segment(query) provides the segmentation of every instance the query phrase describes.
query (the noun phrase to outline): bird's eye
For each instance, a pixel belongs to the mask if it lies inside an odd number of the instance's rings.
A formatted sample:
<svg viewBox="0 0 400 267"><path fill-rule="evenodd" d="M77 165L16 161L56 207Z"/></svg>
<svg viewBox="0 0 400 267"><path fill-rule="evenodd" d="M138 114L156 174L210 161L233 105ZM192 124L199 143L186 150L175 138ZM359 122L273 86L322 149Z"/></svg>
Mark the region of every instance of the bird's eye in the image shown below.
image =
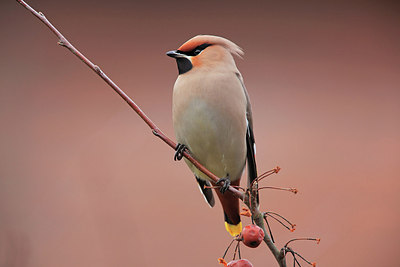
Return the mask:
<svg viewBox="0 0 400 267"><path fill-rule="evenodd" d="M200 54L206 47L210 46L210 44L205 43L196 47L192 50L188 51L182 51L178 50L179 53L184 54L188 56L196 56Z"/></svg>

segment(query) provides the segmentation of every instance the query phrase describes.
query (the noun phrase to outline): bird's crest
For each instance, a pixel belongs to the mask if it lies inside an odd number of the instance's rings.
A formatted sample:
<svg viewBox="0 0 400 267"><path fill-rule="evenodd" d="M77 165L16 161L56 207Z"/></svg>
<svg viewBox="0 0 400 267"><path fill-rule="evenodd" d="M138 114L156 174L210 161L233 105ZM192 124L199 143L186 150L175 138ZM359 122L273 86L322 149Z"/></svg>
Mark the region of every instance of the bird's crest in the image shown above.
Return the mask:
<svg viewBox="0 0 400 267"><path fill-rule="evenodd" d="M231 41L222 37L215 36L211 35L198 35L185 42L178 50L180 51L187 52L191 51L200 45L205 44L215 45L219 45L223 47L228 50L231 54L241 57L243 53L242 49L237 45Z"/></svg>

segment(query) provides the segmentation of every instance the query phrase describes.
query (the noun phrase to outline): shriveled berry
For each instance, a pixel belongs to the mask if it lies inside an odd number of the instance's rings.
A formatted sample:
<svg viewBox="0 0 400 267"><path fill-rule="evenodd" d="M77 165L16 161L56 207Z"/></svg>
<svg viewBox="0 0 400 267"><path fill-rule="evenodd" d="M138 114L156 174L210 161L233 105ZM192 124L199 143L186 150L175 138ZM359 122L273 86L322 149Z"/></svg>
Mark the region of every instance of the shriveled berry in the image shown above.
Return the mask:
<svg viewBox="0 0 400 267"><path fill-rule="evenodd" d="M254 248L258 247L263 240L264 238L264 232L261 228L256 225L251 224L251 225L246 226L242 231L242 240L245 245L249 247Z"/></svg>
<svg viewBox="0 0 400 267"><path fill-rule="evenodd" d="M253 267L253 266L250 261L249 261L246 259L238 259L240 260L236 260L229 262L227 266L230 267Z"/></svg>

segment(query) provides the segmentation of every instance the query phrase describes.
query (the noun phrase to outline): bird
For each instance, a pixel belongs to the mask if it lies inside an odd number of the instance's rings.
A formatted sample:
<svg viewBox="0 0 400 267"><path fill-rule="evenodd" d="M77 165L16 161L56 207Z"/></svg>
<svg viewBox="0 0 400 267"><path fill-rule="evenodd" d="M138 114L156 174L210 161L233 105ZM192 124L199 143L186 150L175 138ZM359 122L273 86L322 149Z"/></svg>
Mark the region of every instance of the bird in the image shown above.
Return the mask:
<svg viewBox="0 0 400 267"><path fill-rule="evenodd" d="M180 160L183 156L182 151L186 149L195 159L213 173L220 178L216 184L209 177L200 171L189 161L185 157L185 162L193 173L203 195L211 208L216 204L212 191L222 180L225 184L215 191L221 203L224 212L225 228L230 235L235 236L241 233L242 227L239 206L239 199L226 190L230 185L238 187L247 162L248 184L257 178L257 170L255 158L255 140L253 130L253 121L250 100L242 76L237 67L233 56L242 57L243 51L238 45L225 38L212 35L198 35L185 42L176 50L165 53L176 60L178 69L178 76L173 87L172 110L174 132L178 143L176 149L175 160Z"/></svg>

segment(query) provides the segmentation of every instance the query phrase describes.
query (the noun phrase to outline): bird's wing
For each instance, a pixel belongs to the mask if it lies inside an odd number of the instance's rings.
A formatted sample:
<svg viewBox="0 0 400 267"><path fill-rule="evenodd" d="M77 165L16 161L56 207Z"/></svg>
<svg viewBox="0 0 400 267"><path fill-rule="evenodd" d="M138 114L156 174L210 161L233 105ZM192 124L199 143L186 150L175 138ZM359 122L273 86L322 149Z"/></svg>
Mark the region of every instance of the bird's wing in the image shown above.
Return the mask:
<svg viewBox="0 0 400 267"><path fill-rule="evenodd" d="M195 176L201 191L205 199L210 206L210 207L214 207L215 203L215 200L213 194L212 189L208 187L208 188L205 186L209 186L211 185L208 181L204 180L201 179L196 176Z"/></svg>
<svg viewBox="0 0 400 267"><path fill-rule="evenodd" d="M246 139L247 153L247 158L248 180L248 185L250 185L257 177L257 170L255 156L256 151L255 144L255 140L253 130L253 121L252 117L251 104L249 98L248 93L244 84L243 79L240 73L236 73L236 75L239 80L241 84L246 97L247 103L246 113L247 125Z"/></svg>

